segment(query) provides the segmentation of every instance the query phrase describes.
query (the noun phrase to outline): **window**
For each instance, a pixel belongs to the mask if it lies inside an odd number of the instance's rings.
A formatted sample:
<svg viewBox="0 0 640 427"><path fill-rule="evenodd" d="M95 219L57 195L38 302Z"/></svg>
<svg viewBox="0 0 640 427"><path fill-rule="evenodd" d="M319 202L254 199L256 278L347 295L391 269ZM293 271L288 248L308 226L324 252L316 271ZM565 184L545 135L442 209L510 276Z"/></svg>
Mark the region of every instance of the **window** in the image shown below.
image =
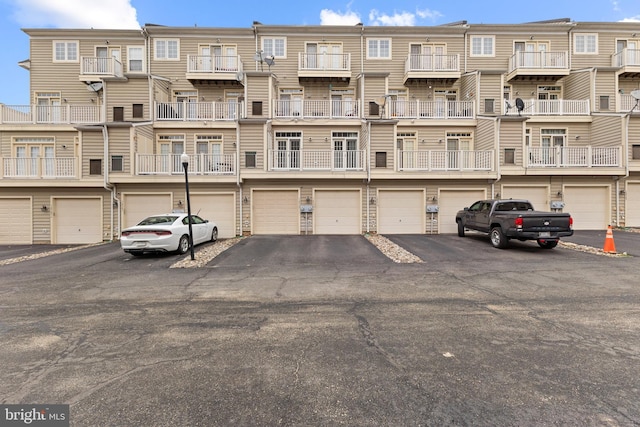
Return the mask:
<svg viewBox="0 0 640 427"><path fill-rule="evenodd" d="M599 107L600 111L605 111L610 109L609 98L610 97L605 95L599 97Z"/></svg>
<svg viewBox="0 0 640 427"><path fill-rule="evenodd" d="M471 36L471 51L470 56L480 57L479 56L491 57L495 56L494 50L495 38L494 36Z"/></svg>
<svg viewBox="0 0 640 427"><path fill-rule="evenodd" d="M257 116L262 116L263 112L262 111L263 106L262 101L252 101L252 115Z"/></svg>
<svg viewBox="0 0 640 427"><path fill-rule="evenodd" d="M128 68L129 72L143 72L143 57L144 59L143 47L128 47Z"/></svg>
<svg viewBox="0 0 640 427"><path fill-rule="evenodd" d="M377 116L380 115L380 106L376 103L372 101L370 101L369 104L369 115L373 116Z"/></svg>
<svg viewBox="0 0 640 427"><path fill-rule="evenodd" d="M391 39L367 39L367 59L391 59Z"/></svg>
<svg viewBox="0 0 640 427"><path fill-rule="evenodd" d="M179 60L179 44L178 40L158 39L155 42L155 59L162 60Z"/></svg>
<svg viewBox="0 0 640 427"><path fill-rule="evenodd" d="M487 113L494 113L495 111L495 100L491 98L492 99L488 98L484 100L484 112Z"/></svg>
<svg viewBox="0 0 640 427"><path fill-rule="evenodd" d="M257 153L254 151L247 151L249 152L245 152L245 167L248 168L256 168L256 161Z"/></svg>
<svg viewBox="0 0 640 427"><path fill-rule="evenodd" d="M113 121L116 122L120 122L124 121L124 107L113 107Z"/></svg>
<svg viewBox="0 0 640 427"><path fill-rule="evenodd" d="M89 162L89 174L92 175L101 175L102 173L102 160L100 159L90 159Z"/></svg>
<svg viewBox="0 0 640 427"><path fill-rule="evenodd" d="M505 148L504 151L504 164L515 164L515 149L513 148Z"/></svg>
<svg viewBox="0 0 640 427"><path fill-rule="evenodd" d="M385 152L376 152L375 155L375 167L378 168L386 168L387 166L387 153Z"/></svg>
<svg viewBox="0 0 640 427"><path fill-rule="evenodd" d="M286 38L262 38L262 48L264 56L270 56L272 55L276 58L286 58Z"/></svg>
<svg viewBox="0 0 640 427"><path fill-rule="evenodd" d="M634 144L632 146L632 159L636 160L640 160L640 145Z"/></svg>
<svg viewBox="0 0 640 427"><path fill-rule="evenodd" d="M133 104L132 106L133 114L133 118L143 118L143 104Z"/></svg>
<svg viewBox="0 0 640 427"><path fill-rule="evenodd" d="M111 157L111 171L117 172L121 172L124 170L123 167L123 156L121 155L114 155L112 156Z"/></svg>
<svg viewBox="0 0 640 427"><path fill-rule="evenodd" d="M598 54L597 45L597 34L574 34L574 54Z"/></svg>
<svg viewBox="0 0 640 427"><path fill-rule="evenodd" d="M54 57L54 62L78 62L78 41L53 41Z"/></svg>

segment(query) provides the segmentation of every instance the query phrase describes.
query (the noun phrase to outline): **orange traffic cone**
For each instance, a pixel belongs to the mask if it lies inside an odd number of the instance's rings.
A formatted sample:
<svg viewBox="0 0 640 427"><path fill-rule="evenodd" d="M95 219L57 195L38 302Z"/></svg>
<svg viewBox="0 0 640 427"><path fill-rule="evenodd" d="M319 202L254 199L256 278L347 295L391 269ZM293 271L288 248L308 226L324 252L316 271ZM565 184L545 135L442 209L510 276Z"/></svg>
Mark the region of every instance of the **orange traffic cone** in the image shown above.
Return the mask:
<svg viewBox="0 0 640 427"><path fill-rule="evenodd" d="M604 244L603 252L608 253L616 253L616 250L613 235L612 228L610 224L608 227Z"/></svg>

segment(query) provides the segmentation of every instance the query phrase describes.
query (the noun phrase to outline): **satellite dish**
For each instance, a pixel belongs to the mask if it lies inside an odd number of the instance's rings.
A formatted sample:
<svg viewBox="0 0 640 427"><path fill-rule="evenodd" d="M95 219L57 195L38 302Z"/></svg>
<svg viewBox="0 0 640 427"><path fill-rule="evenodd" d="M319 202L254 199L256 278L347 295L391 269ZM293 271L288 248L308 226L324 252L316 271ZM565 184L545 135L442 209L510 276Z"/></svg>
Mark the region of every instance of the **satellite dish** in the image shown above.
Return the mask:
<svg viewBox="0 0 640 427"><path fill-rule="evenodd" d="M274 56L268 56L264 58L265 63L270 67L270 66L274 65Z"/></svg>
<svg viewBox="0 0 640 427"><path fill-rule="evenodd" d="M87 89L92 92L96 92L100 91L103 87L103 83L101 82L95 82L87 85Z"/></svg>
<svg viewBox="0 0 640 427"><path fill-rule="evenodd" d="M635 91L631 91L630 94L634 99L639 100L640 100L640 90L633 90Z"/></svg>
<svg viewBox="0 0 640 427"><path fill-rule="evenodd" d="M516 98L515 102L519 115L523 111L525 106L524 101L520 98Z"/></svg>
<svg viewBox="0 0 640 427"><path fill-rule="evenodd" d="M379 106L385 106L386 102L386 97L382 96L384 97L379 97L374 99L374 102Z"/></svg>
<svg viewBox="0 0 640 427"><path fill-rule="evenodd" d="M242 82L244 78L244 73L242 71L238 71L236 75L236 79L238 82Z"/></svg>

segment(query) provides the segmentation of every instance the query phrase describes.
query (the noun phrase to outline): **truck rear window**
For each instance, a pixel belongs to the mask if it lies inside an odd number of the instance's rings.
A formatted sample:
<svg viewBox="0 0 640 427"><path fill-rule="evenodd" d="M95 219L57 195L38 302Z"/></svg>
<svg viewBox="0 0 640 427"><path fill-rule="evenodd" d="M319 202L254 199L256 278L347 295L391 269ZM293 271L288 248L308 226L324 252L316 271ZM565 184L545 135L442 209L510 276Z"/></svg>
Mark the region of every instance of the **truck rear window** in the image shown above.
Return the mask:
<svg viewBox="0 0 640 427"><path fill-rule="evenodd" d="M532 206L528 203L522 202L506 202L504 203L499 203L496 208L496 211L522 211L533 210Z"/></svg>

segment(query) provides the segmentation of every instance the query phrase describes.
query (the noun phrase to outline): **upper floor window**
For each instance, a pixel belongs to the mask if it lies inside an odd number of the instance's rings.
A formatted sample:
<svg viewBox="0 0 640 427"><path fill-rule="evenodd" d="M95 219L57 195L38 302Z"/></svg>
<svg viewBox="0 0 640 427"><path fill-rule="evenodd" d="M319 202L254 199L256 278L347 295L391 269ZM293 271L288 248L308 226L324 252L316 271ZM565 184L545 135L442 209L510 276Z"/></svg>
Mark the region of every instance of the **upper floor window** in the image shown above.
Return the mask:
<svg viewBox="0 0 640 427"><path fill-rule="evenodd" d="M54 62L74 62L78 61L78 41L53 41L54 57Z"/></svg>
<svg viewBox="0 0 640 427"><path fill-rule="evenodd" d="M495 36L471 36L471 51L470 56L482 56L491 57L495 56Z"/></svg>
<svg viewBox="0 0 640 427"><path fill-rule="evenodd" d="M128 68L129 72L142 72L144 68L143 66L144 52L144 48L137 46L133 47L129 46L128 49Z"/></svg>
<svg viewBox="0 0 640 427"><path fill-rule="evenodd" d="M391 59L391 39L367 39L367 59Z"/></svg>
<svg viewBox="0 0 640 427"><path fill-rule="evenodd" d="M286 58L286 38L282 37L274 37L270 38L262 38L262 49L265 57L268 56L272 56L275 58Z"/></svg>
<svg viewBox="0 0 640 427"><path fill-rule="evenodd" d="M598 54L597 43L598 39L597 34L579 34L575 33L574 36L574 54Z"/></svg>
<svg viewBox="0 0 640 427"><path fill-rule="evenodd" d="M155 39L155 59L166 60L179 60L179 41L174 39Z"/></svg>

